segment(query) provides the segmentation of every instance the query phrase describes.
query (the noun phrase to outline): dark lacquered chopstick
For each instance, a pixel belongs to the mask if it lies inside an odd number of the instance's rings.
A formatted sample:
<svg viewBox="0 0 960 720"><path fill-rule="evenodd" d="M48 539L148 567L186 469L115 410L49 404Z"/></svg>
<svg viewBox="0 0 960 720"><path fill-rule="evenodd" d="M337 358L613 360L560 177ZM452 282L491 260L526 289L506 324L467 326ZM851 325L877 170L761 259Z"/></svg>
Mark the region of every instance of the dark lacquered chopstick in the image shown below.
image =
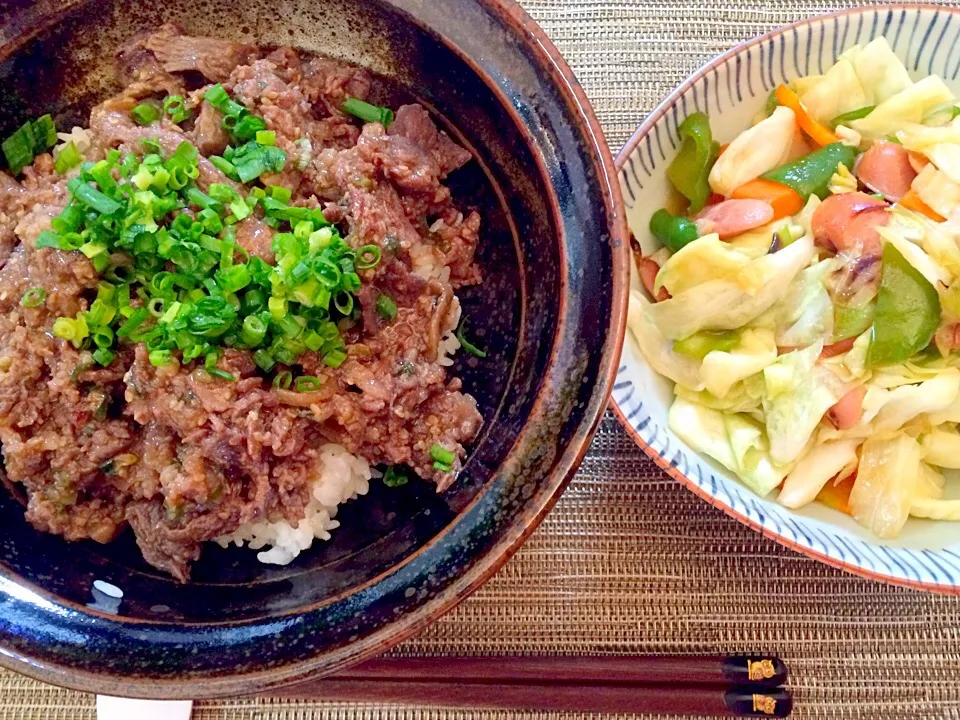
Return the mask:
<svg viewBox="0 0 960 720"><path fill-rule="evenodd" d="M776 688L787 681L787 668L779 658L756 656L708 656L650 655L646 656L546 656L377 658L339 673L336 678L342 680L413 680L434 681L443 677L453 678L462 683L477 682L521 683L532 682L591 684L651 685L660 684L685 685L757 685Z"/></svg>
<svg viewBox="0 0 960 720"><path fill-rule="evenodd" d="M792 709L792 698L783 688L733 688L702 685L635 685L519 683L509 684L470 682L466 683L448 677L432 681L329 679L304 683L278 692L287 698L350 702L378 702L473 709L528 710L564 712L623 714L645 714L742 717L787 717Z"/></svg>

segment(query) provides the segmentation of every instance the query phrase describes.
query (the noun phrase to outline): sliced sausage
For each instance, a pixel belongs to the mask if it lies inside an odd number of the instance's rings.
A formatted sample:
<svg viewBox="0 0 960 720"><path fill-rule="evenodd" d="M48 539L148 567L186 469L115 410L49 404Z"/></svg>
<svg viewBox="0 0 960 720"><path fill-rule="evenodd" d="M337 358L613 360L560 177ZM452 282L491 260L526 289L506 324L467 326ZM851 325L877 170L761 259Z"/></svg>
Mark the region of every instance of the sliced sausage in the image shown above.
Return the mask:
<svg viewBox="0 0 960 720"><path fill-rule="evenodd" d="M883 141L874 145L861 156L856 167L856 174L859 181L875 192L879 193L892 202L897 202L909 191L917 173L911 162L910 153L898 143Z"/></svg>
<svg viewBox="0 0 960 720"><path fill-rule="evenodd" d="M751 199L730 199L707 207L696 216L695 221L701 235L717 233L721 240L728 239L772 222L775 215L772 205L766 201Z"/></svg>
<svg viewBox="0 0 960 720"><path fill-rule="evenodd" d="M642 258L639 263L639 272L641 281L650 296L657 302L668 299L671 297L666 288L661 287L659 292L655 292L656 280L660 267L657 263L649 258Z"/></svg>
<svg viewBox="0 0 960 720"><path fill-rule="evenodd" d="M836 253L843 252L850 253L858 246L865 249L879 249L880 242L875 230L878 225L886 224L889 215L884 211L887 205L883 200L860 192L831 195L821 203L812 216L811 227L815 241L818 245Z"/></svg>
<svg viewBox="0 0 960 720"><path fill-rule="evenodd" d="M855 426L859 423L863 413L863 401L866 391L866 387L861 385L851 390L826 412L826 417L838 430L845 430Z"/></svg>

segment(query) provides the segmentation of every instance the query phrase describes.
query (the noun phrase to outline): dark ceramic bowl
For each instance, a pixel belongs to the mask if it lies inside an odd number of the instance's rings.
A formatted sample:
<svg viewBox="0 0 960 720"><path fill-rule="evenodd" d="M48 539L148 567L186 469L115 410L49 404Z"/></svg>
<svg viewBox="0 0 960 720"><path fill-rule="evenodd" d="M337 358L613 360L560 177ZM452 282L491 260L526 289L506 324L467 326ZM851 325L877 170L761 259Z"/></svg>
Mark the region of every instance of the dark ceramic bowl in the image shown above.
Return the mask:
<svg viewBox="0 0 960 720"><path fill-rule="evenodd" d="M5 135L26 116L52 111L61 128L83 120L91 104L110 92L112 53L124 37L171 19L194 32L271 45L288 44L366 65L380 75L380 100L394 102L412 96L427 104L473 152L478 161L454 176L453 189L462 204L479 207L485 223L479 257L486 281L461 297L474 332L490 352L486 361L466 360L455 369L478 400L486 422L457 485L441 496L424 484L391 491L382 487L342 509L335 537L282 568L260 565L249 550L209 548L185 586L145 565L129 535L107 546L41 535L24 522L22 506L4 492L0 498L0 664L46 681L94 692L157 698L197 698L258 692L316 674L328 674L372 656L418 631L475 589L505 562L551 507L582 456L606 405L623 338L629 262L623 211L612 163L598 124L572 74L542 31L511 0L249 0L240 4L231 0L45 0L16 4L0 29L0 131ZM98 579L123 590L119 600L93 586Z"/></svg>

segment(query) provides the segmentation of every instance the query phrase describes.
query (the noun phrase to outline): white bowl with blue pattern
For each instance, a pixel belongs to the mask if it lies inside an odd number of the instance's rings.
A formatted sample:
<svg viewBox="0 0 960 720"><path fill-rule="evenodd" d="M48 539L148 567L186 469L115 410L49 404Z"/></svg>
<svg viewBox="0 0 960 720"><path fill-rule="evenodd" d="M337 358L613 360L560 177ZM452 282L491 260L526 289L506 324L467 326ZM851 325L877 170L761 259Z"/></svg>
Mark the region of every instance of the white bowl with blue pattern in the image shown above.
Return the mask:
<svg viewBox="0 0 960 720"><path fill-rule="evenodd" d="M937 73L960 97L960 10L917 5L858 9L811 19L775 31L734 48L695 73L647 118L616 159L630 226L646 256L658 247L647 229L650 215L666 203L669 185L664 172L680 146L676 128L689 112L707 112L716 140L727 143L749 125L775 86L801 76L823 74L846 49L884 35L915 79ZM816 502L796 511L760 497L738 482L731 473L688 448L668 427L667 414L673 398L672 383L656 374L646 363L632 335L628 331L613 395L614 408L624 426L646 453L674 478L731 516L791 548L829 564L866 577L930 591L960 594L960 524L910 518L901 536L889 541L876 538L849 517ZM632 287L641 288L634 268Z"/></svg>

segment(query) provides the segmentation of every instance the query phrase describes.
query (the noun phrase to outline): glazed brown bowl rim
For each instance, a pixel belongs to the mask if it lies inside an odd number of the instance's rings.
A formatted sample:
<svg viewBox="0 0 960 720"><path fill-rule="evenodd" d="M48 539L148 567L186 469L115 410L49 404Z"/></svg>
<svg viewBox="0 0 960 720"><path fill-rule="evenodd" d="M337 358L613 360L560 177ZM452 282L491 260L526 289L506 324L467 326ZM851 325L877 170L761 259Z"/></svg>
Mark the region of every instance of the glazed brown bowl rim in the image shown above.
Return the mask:
<svg viewBox="0 0 960 720"><path fill-rule="evenodd" d="M601 353L600 368L583 418L537 494L537 503L521 522L512 523L494 545L481 555L471 567L453 580L442 592L411 612L342 647L272 669L204 679L194 684L174 679L140 678L117 678L30 658L27 652L5 650L0 655L0 665L43 681L92 692L161 698L205 698L261 692L302 679L321 669L326 675L381 653L416 634L471 594L509 560L554 505L576 471L607 408L625 336L629 279L629 238L624 207L614 161L598 121L581 86L551 40L515 0L475 0L479 5L508 25L514 37L536 56L539 66L552 68L556 88L567 106L581 118L590 162L602 185L609 237L596 239L611 245L612 274L600 279L612 285L609 333ZM503 89L453 43L442 38L445 44L473 69L513 116L531 148L530 131L521 121ZM28 39L57 21L53 19L12 40L1 37L0 58L7 56ZM373 584L427 550L436 539L365 585ZM546 177L544 158L534 150L539 176ZM563 227L558 223L559 252L565 253L566 239ZM555 187L549 187L552 213L558 213ZM554 343L548 368L553 370L560 340ZM539 394L532 414L551 397ZM527 424L514 443L519 444L531 430ZM565 289L561 294L561 306L568 301ZM84 0L69 0L67 7L79 4ZM42 596L47 594L39 588L30 588ZM563 320L557 332L558 339L563 329Z"/></svg>

